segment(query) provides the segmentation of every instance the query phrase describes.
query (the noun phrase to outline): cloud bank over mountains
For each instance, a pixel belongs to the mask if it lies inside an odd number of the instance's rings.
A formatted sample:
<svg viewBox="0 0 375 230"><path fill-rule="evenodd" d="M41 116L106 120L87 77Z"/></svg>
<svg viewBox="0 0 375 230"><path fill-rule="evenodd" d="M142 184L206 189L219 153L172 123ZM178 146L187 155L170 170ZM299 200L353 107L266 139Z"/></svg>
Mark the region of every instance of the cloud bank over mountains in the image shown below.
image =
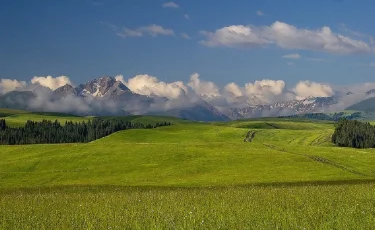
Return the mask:
<svg viewBox="0 0 375 230"><path fill-rule="evenodd" d="M41 84L39 85L52 89L50 90L55 90L58 88L68 84L71 85L73 85L72 84L70 80L67 76L60 76L55 78L51 76L48 76L44 77L34 77L31 79L31 83L34 84Z"/></svg>
<svg viewBox="0 0 375 230"><path fill-rule="evenodd" d="M192 119L203 119L210 120L212 115L217 117L211 119L222 119L225 114L233 119L242 117L241 113L248 117L255 116L266 116L289 115L304 111L311 112L323 109L327 112L341 110L372 95L365 95L368 90L375 89L375 83L368 83L351 86L332 86L328 84L309 81L300 81L293 85L289 86L282 80L263 79L239 85L232 81L221 87L211 81L202 80L198 73L193 73L188 82L179 81L171 82L164 82L154 76L143 74L126 79L122 74L114 77L102 77L77 86L66 76L53 77L49 76L35 76L29 82L6 79L0 79L0 96L3 95L0 102L10 106L19 105L21 109L28 109L40 111L61 112L73 113L82 115L135 114L159 114L177 116L185 116ZM310 98L324 98L315 102ZM20 91L17 93L7 97L13 91Z"/></svg>
<svg viewBox="0 0 375 230"><path fill-rule="evenodd" d="M26 87L26 83L25 81L21 81L9 79L0 79L0 93L6 93L15 90L20 89Z"/></svg>
<svg viewBox="0 0 375 230"><path fill-rule="evenodd" d="M153 76L145 74L137 75L126 80L123 75L118 75L114 78L121 82L133 92L141 95L162 97L171 100L176 100L188 97L199 97L219 107L229 107L238 104L248 105L265 104L273 103L280 100L287 100L302 99L310 96L319 97L325 97L332 96L334 92L333 88L328 84L306 81L300 81L293 87L287 87L285 82L281 80L275 80L265 79L247 83L241 86L233 82L228 83L224 87L220 87L213 82L203 80L197 72L190 76L190 80L186 83L181 81L169 82L164 82ZM40 85L48 88L54 90L67 84L74 85L70 79L66 76L53 77L51 76L32 77L31 82L20 81L8 79L1 79L0 84L0 93L3 94L15 90L26 91L36 85Z"/></svg>

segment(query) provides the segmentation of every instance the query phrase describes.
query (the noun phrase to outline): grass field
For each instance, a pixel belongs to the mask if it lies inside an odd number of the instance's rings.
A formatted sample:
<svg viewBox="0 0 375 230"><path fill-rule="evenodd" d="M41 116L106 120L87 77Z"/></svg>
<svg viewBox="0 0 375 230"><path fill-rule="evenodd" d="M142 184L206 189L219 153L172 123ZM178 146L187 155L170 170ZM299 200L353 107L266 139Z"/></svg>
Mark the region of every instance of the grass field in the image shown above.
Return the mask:
<svg viewBox="0 0 375 230"><path fill-rule="evenodd" d="M0 119L5 119L7 123L8 126L13 127L22 127L27 121L28 120L39 121L46 120L50 120L54 121L57 120L62 124L66 122L64 121L71 121L75 122L86 121L90 118L88 117L81 117L68 114L59 113L41 112L29 112L20 110L6 109L0 109Z"/></svg>
<svg viewBox="0 0 375 230"><path fill-rule="evenodd" d="M327 122L270 118L236 121L225 123L201 123L163 117L133 116L122 118L137 122L154 123L169 119L175 125L149 130L128 130L119 132L87 144L28 145L22 146L0 146L0 207L0 227L6 229L42 228L46 229L107 228L115 229L134 228L166 228L189 229L193 228L224 229L252 228L261 229L337 229L370 228L374 226L375 212L375 151L371 149L352 149L335 147L329 142L333 129L333 123ZM89 119L61 114L39 114L9 111L0 111L11 115L3 116L14 125L21 125L28 119L45 119L49 117L63 121L71 119L75 121ZM257 132L251 143L243 141L248 131Z"/></svg>

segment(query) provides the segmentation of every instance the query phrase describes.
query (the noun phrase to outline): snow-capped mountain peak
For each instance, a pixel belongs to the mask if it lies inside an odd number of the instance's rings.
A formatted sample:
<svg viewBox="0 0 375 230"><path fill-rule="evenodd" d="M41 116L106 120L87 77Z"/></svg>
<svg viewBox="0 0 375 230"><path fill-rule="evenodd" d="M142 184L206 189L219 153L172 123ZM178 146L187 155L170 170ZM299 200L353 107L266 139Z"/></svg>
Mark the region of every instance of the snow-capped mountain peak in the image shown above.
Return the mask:
<svg viewBox="0 0 375 230"><path fill-rule="evenodd" d="M79 85L77 88L79 95L83 96L104 97L111 97L119 95L125 93L131 93L130 89L124 85L121 81L117 81L114 77L105 76L97 79L95 79L84 84Z"/></svg>

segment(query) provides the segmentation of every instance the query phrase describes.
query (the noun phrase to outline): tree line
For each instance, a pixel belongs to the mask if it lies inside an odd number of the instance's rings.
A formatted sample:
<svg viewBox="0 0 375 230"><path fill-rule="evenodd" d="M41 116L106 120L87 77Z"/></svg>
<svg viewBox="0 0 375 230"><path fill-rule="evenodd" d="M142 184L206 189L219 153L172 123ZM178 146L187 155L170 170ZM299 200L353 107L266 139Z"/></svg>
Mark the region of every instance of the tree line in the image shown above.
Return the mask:
<svg viewBox="0 0 375 230"><path fill-rule="evenodd" d="M79 142L84 143L93 141L111 134L118 131L130 129L149 129L158 127L171 125L171 122L159 122L154 125L139 123L134 123L117 119L105 119L95 118L85 122L78 122L66 121L64 125L61 125L57 120L55 121L44 120L40 122L32 121L31 120L27 121L24 127L15 128L7 127L5 119L0 119L0 145L6 145L33 144L65 143L75 143Z"/></svg>
<svg viewBox="0 0 375 230"><path fill-rule="evenodd" d="M375 127L370 124L371 123L365 122L361 122L354 120L340 119L335 125L335 130L332 136L332 142L338 146L344 147L363 148L375 148Z"/></svg>
<svg viewBox="0 0 375 230"><path fill-rule="evenodd" d="M311 119L320 120L337 121L343 118L350 120L352 120L357 119L362 117L362 113L360 112L355 112L349 115L344 113L345 112L340 112L329 115L324 113L314 113L298 114L287 116L280 116L277 118L298 118Z"/></svg>

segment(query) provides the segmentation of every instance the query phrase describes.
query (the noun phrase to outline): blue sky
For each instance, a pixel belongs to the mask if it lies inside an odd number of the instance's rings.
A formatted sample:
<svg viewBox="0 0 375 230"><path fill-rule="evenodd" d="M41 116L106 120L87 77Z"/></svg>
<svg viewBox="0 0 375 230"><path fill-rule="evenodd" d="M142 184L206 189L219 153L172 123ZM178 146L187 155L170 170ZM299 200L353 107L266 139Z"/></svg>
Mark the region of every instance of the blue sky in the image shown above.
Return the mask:
<svg viewBox="0 0 375 230"><path fill-rule="evenodd" d="M374 81L375 62L372 38L375 34L373 27L375 2L370 0L327 0L323 1L271 0L250 1L240 0L177 0L165 5L168 1L150 0L34 0L1 0L0 5L0 78L8 78L28 81L35 76L55 76L66 75L75 83L81 83L100 76L121 74L127 79L139 74L149 74L167 82L181 80L187 83L191 74L196 72L200 74L201 78L221 86L233 81L241 85L263 79L283 80L288 84L294 84L302 79L339 85ZM282 29L295 28L295 33L285 37L282 33L275 35L276 25L281 25ZM330 27L329 37L319 37L323 27ZM240 25L251 29L251 34L243 34ZM344 36L343 41L334 41L339 36ZM295 58L282 58L287 55Z"/></svg>

